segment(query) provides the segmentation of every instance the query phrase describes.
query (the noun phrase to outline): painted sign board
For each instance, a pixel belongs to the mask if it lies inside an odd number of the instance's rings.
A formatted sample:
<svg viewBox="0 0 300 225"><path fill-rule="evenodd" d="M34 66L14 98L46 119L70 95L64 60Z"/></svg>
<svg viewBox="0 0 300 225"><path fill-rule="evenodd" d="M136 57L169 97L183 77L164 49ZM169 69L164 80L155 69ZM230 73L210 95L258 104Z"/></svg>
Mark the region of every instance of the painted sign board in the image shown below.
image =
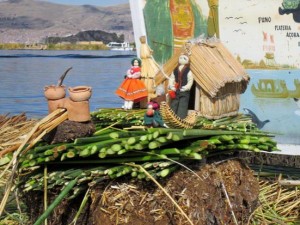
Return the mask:
<svg viewBox="0 0 300 225"><path fill-rule="evenodd" d="M138 48L139 42L139 37L143 35L147 36L148 45L154 50L154 57L158 63L162 64L168 60L180 46L184 42L191 39L204 38L215 38L221 41L245 68L251 78L248 88L241 98L240 112L249 113L249 110L255 114L261 123L261 129L276 133L275 139L281 144L288 144L299 146L300 153L300 0L224 0L220 1L216 0L130 0L135 38Z"/></svg>

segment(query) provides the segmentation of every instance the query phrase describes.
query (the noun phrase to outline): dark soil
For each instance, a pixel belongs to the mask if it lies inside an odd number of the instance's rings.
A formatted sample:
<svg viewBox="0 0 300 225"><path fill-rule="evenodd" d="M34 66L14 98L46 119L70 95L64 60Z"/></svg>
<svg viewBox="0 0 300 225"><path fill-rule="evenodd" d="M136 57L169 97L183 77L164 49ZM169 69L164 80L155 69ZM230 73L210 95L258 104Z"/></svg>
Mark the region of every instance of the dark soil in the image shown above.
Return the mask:
<svg viewBox="0 0 300 225"><path fill-rule="evenodd" d="M246 224L250 215L258 205L259 184L252 171L242 160L233 159L220 162L208 163L204 165L198 164L189 165L196 175L186 169L181 169L173 173L173 175L162 180L158 180L163 187L172 197L195 225L207 225L236 224L233 219L233 213L239 224ZM137 180L123 178L101 183L92 189L92 194L87 206L80 219L76 225L113 225L117 224L140 225L179 225L190 224L170 199L156 184L151 181ZM82 196L80 198L62 202L53 212L48 221L48 225L62 225L69 224L73 219L82 200ZM41 215L43 202L42 193L32 192L29 196L25 197L30 215L33 222ZM59 192L49 194L52 201ZM230 204L226 196L227 194L229 198Z"/></svg>
<svg viewBox="0 0 300 225"><path fill-rule="evenodd" d="M237 160L230 160L219 163L208 164L202 167L194 166L192 169L196 172L198 176L185 169L180 170L164 181L160 181L164 188L173 198L192 221L196 225L206 225L235 224L232 215L233 212L239 224L245 224L249 216L258 205L259 185L251 170L243 163ZM187 220L166 195L163 191L156 186L153 182L140 182L132 181L128 183L123 183L115 181L108 186L104 192L100 189L95 189L93 197L92 211L93 211L91 224L100 225L126 224L143 225L161 225L190 224ZM233 211L231 210L226 197L226 193L228 194Z"/></svg>
<svg viewBox="0 0 300 225"><path fill-rule="evenodd" d="M67 120L58 125L54 130L53 130L48 134L46 134L43 138L44 140L50 144L61 143L66 143L74 141L77 138L90 136L95 132L95 128L94 124L90 121L86 122L78 122Z"/></svg>

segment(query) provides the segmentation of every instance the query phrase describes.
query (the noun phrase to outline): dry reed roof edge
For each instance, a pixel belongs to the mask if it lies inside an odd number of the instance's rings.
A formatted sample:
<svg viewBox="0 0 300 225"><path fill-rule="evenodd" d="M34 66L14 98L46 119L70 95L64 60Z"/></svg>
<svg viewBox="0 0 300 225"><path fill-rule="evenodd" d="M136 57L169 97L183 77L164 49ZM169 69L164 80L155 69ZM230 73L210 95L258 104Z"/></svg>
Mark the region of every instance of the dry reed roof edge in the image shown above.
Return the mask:
<svg viewBox="0 0 300 225"><path fill-rule="evenodd" d="M233 83L246 82L249 80L249 76L244 68L239 61L235 58L223 44L219 42L212 42L208 44L202 43L190 44L192 45L189 49L191 69L195 80L197 84L213 97L217 95L218 91L228 83ZM163 69L165 74L169 76L178 64L178 56L181 54L177 52L164 64ZM155 78L156 85L165 80L165 76L162 71L159 71ZM180 53L186 53L184 47Z"/></svg>

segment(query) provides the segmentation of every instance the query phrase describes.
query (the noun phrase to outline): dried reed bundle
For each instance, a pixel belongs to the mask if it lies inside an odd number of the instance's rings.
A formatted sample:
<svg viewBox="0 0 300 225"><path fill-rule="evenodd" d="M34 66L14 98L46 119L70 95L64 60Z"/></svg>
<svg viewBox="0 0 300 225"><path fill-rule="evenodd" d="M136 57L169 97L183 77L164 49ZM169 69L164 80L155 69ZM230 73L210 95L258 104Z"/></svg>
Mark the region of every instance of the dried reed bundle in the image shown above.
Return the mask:
<svg viewBox="0 0 300 225"><path fill-rule="evenodd" d="M27 118L23 112L22 114L15 116L9 117L9 115L4 115L6 116L1 115L0 124L0 157L9 152L16 150L21 144L25 137L31 130L37 122L37 120L31 119L32 120L27 120Z"/></svg>
<svg viewBox="0 0 300 225"><path fill-rule="evenodd" d="M140 49L140 57L142 61L142 66L141 70L142 80L144 83L148 91L148 101L150 100L150 96L154 94L155 92L155 87L154 78L156 74L159 70L159 66L155 60L152 55L153 51L147 44L146 41L146 37L141 35L140 40L141 44Z"/></svg>
<svg viewBox="0 0 300 225"><path fill-rule="evenodd" d="M38 120L27 120L25 114L20 114L22 115L11 117L12 118L2 117L4 122L1 127L0 136L0 157L1 157L10 152L17 150L24 140L28 134L38 122ZM41 138L43 136L54 128L62 122L68 118L66 113L61 116L52 120L48 121L48 123L41 125L30 138L30 145L26 148L28 149L38 142Z"/></svg>
<svg viewBox="0 0 300 225"><path fill-rule="evenodd" d="M18 163L17 162L18 156L23 153L27 151L38 141L39 141L42 136L53 129L63 121L67 119L67 113L65 109L58 109L53 112L41 120L36 123L35 125L31 130L26 136L26 137L21 143L17 150L14 152L12 160L9 163L1 173L0 175L0 179L4 178L3 177L12 166L11 172L12 171L10 176L7 182L5 194L2 199L0 206L0 216L2 215L10 193L12 188L14 179L16 175ZM27 145L25 144L29 144L25 149L23 148ZM38 135L35 134L38 133ZM62 119L59 118L61 117Z"/></svg>
<svg viewBox="0 0 300 225"><path fill-rule="evenodd" d="M139 103L141 108L145 108L147 107L147 103L153 98L158 97L155 93L155 89L156 87L155 83L154 78L156 74L159 70L159 66L155 60L152 55L153 51L147 44L146 41L146 37L141 35L140 40L141 44L140 49L140 57L142 62L141 73L141 78L147 88L148 94L147 98L143 100Z"/></svg>
<svg viewBox="0 0 300 225"><path fill-rule="evenodd" d="M293 188L280 186L277 182L261 181L260 184L260 193L259 197L261 204L254 212L249 219L248 225L253 224L263 224L267 225L276 224L296 224L300 223L300 213L299 209L300 201L300 191L295 187Z"/></svg>
<svg viewBox="0 0 300 225"><path fill-rule="evenodd" d="M68 119L68 114L64 110L60 112L64 112L61 114L59 114L49 119L50 120L46 122L48 123L41 124L41 125L32 136L29 141L30 141L29 144L24 151L24 153L25 153L39 141L43 138L42 137L51 131L64 121Z"/></svg>
<svg viewBox="0 0 300 225"><path fill-rule="evenodd" d="M1 127L8 123L11 124L19 123L20 122L26 120L26 118L25 113L21 113L20 115L9 117L9 114L4 115L0 115L0 127Z"/></svg>

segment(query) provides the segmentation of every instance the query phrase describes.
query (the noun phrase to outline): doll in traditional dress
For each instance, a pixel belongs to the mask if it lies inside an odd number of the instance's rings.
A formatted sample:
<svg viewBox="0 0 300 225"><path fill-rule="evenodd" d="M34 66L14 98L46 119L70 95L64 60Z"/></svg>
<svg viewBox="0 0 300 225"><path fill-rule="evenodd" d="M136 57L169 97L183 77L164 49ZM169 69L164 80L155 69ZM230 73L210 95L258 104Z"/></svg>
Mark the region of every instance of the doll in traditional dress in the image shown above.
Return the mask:
<svg viewBox="0 0 300 225"><path fill-rule="evenodd" d="M124 99L124 105L121 107L126 110L131 109L133 108L133 104L138 102L147 97L148 93L146 88L144 84L140 79L141 75L141 60L138 58L133 58L131 62L131 67L127 72L126 76L124 80L115 93Z"/></svg>
<svg viewBox="0 0 300 225"><path fill-rule="evenodd" d="M174 95L175 96L171 96L172 100L171 101L171 109L182 119L183 119L187 116L188 112L188 107L190 95L190 90L192 86L194 81L192 72L190 69L189 61L189 57L187 55L183 54L179 56L178 65L174 70L170 77L169 82L169 90L171 90Z"/></svg>

